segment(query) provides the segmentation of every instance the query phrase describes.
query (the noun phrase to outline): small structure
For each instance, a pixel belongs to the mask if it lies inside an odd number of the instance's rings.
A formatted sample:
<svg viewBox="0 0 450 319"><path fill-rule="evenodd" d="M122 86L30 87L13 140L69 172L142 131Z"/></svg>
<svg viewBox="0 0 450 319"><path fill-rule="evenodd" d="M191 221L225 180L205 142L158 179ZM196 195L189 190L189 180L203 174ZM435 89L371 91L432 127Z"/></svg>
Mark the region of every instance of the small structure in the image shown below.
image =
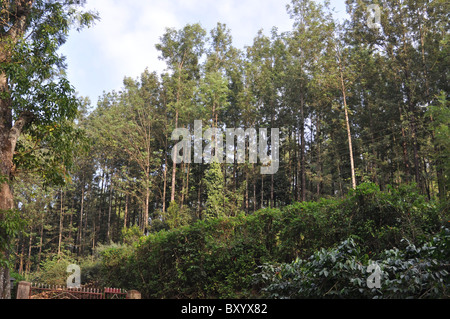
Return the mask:
<svg viewBox="0 0 450 319"><path fill-rule="evenodd" d="M16 299L141 299L141 294L135 290L128 291L117 288L106 288L102 289L90 288L73 288L58 286L43 285L39 284L34 284L25 281L21 281L18 286Z"/></svg>
<svg viewBox="0 0 450 319"><path fill-rule="evenodd" d="M29 282L24 281L20 281L18 285L16 299L30 299L31 289L31 283Z"/></svg>

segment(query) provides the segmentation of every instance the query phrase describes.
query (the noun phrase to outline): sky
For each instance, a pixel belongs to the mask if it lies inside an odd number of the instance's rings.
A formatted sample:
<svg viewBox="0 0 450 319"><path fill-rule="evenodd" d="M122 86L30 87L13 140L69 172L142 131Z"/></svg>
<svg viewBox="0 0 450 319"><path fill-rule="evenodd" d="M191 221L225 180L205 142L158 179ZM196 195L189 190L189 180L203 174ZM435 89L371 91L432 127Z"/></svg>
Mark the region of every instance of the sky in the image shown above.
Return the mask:
<svg viewBox="0 0 450 319"><path fill-rule="evenodd" d="M68 40L59 51L66 57L67 67L67 77L80 96L89 97L93 107L104 92L118 91L122 88L124 76L136 78L147 68L152 72L162 73L165 68L165 63L159 59L159 53L155 47L167 27L181 29L187 24L199 23L208 33L218 22L225 23L231 32L234 46L241 49L252 43L259 30L263 29L263 34L270 35L271 28L276 26L279 32L292 30L292 22L286 10L286 6L291 0L128 0L88 0L83 9L97 11L101 19L91 27L79 31L71 30ZM342 18L345 14L345 0L330 0L331 6L335 8L337 18Z"/></svg>

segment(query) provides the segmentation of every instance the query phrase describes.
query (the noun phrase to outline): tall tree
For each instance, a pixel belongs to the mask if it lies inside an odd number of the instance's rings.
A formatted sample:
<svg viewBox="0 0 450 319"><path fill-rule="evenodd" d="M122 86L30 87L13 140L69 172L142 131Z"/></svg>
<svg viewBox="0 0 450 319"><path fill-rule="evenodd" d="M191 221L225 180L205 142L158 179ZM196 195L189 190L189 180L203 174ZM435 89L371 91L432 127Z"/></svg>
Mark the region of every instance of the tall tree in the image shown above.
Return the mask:
<svg viewBox="0 0 450 319"><path fill-rule="evenodd" d="M332 18L331 13L326 11L329 7L329 2L325 1L324 5L315 2L310 0L293 0L288 7L288 12L294 21L294 29L289 39L289 57L288 62L289 68L288 85L287 83L288 102L290 106L298 111L293 114L298 118L299 136L299 163L300 181L296 184L300 192L299 200L306 201L306 179L307 171L306 162L306 146L307 120L314 112L312 106L316 104L316 97L313 89L314 77L320 72L321 62L328 48L333 42L332 38L335 30L335 24Z"/></svg>
<svg viewBox="0 0 450 319"><path fill-rule="evenodd" d="M165 34L161 38L161 42L155 46L161 53L160 58L166 61L168 70L172 73L165 75L167 87L168 107L170 112L173 113L173 125L174 129L180 128L180 114L184 120L189 111L192 107L194 87L200 76L200 66L199 61L204 52L204 39L206 32L199 24L187 25L182 30L167 29ZM172 171L171 202L175 201L176 181L176 162L173 161ZM177 154L177 144L174 145L174 153Z"/></svg>
<svg viewBox="0 0 450 319"><path fill-rule="evenodd" d="M155 138L158 134L155 128L158 121L158 111L160 88L159 80L156 74L145 71L138 82L128 77L124 81L124 89L116 98L112 98L109 105L105 105L106 109L98 116L93 124L97 131L96 135L110 153L110 174L115 174L114 170L122 179L137 182L136 197L142 204L142 221L141 226L142 230L148 226L150 197L154 186L155 172L160 166L160 150L156 148ZM125 163L136 166L138 171L136 175L128 175L119 167ZM121 154L126 154L126 160ZM116 128L111 131L111 127Z"/></svg>
<svg viewBox="0 0 450 319"><path fill-rule="evenodd" d="M50 137L49 151L57 149L57 153L66 155L57 157L68 165L69 155L55 140L51 140L50 129L59 130L62 135L70 132L70 121L74 118L79 104L69 83L59 70L63 69L63 58L57 54L57 50L66 40L68 32L74 21L79 21L78 27L90 25L96 16L90 13L81 13L75 9L75 1L18 0L1 2L0 57L0 177L0 220L2 224L0 229L1 243L0 298L8 298L10 293L9 287L8 254L8 231L8 218L14 207L14 199L12 189L12 184L15 168L21 164L16 162L14 156L20 135L25 129L38 144L43 143L42 135ZM53 170L51 178L55 181L63 181L64 170Z"/></svg>

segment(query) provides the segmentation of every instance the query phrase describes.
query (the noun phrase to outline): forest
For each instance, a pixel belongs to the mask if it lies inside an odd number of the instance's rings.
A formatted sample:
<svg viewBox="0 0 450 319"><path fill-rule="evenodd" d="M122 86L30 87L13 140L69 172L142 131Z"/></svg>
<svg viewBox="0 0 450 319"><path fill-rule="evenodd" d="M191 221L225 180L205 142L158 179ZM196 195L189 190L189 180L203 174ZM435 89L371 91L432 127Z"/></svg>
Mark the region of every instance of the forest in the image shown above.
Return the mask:
<svg viewBox="0 0 450 319"><path fill-rule="evenodd" d="M97 14L83 11L71 1L2 1L0 46L0 236L2 296L8 296L8 275L18 279L65 285L67 264L80 264L83 283L140 290L145 298L374 298L449 298L450 223L449 204L450 185L449 32L448 4L442 0L420 0L372 1L382 10L376 25L367 22L373 18L367 1L346 0L348 19L342 22L334 18L328 1L292 0L286 9L292 21L292 31L280 33L275 25L267 35L261 30L244 49L235 48L228 25L219 22L209 31L199 23L186 25L180 29L167 28L155 45L167 69L160 74L146 68L138 78L124 77L122 90L103 93L97 102L78 95L65 76L65 60L57 53L72 28L96 27ZM224 134L227 128L279 129L278 170L273 174L261 174L262 161L239 160L236 144L231 150L232 160L217 162L174 161L179 136L171 134L177 129L188 129L188 144L194 146L194 121L203 121L203 132L210 127ZM382 265L381 288L366 288L367 267L373 260ZM251 139L244 139L248 151Z"/></svg>

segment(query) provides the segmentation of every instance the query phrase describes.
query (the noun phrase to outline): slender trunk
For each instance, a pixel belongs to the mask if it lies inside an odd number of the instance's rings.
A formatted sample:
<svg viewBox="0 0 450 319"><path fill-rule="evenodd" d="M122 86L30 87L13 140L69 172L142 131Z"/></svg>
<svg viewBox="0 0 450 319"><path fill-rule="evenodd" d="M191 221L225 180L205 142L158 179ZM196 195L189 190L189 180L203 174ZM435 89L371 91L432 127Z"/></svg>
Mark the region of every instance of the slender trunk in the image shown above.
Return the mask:
<svg viewBox="0 0 450 319"><path fill-rule="evenodd" d="M417 132L416 125L415 106L414 108L413 94L409 85L410 80L409 69L407 65L405 72L405 80L406 84L405 87L406 93L410 124L412 136L413 151L415 171L415 179L420 189L422 189L422 185L420 175L419 157L418 152Z"/></svg>
<svg viewBox="0 0 450 319"><path fill-rule="evenodd" d="M339 163L338 163L337 167L338 171L339 181L339 186L340 196L342 197L344 195L342 181L341 167Z"/></svg>
<svg viewBox="0 0 450 319"><path fill-rule="evenodd" d="M83 253L84 249L84 243L83 238L85 238L87 236L88 220L89 207L92 207L88 204L87 204L84 210L85 211L84 215L84 222L81 224L85 226L83 228L82 226L81 238L80 242L81 254ZM87 196L90 194L91 194L92 187L92 183L89 183L88 186L87 193L86 197Z"/></svg>
<svg viewBox="0 0 450 319"><path fill-rule="evenodd" d="M249 171L248 166L245 166L245 176L246 180L245 195L245 211L248 215L249 211ZM236 192L236 182L237 176L235 176L235 194ZM236 167L236 163L234 166Z"/></svg>
<svg viewBox="0 0 450 319"><path fill-rule="evenodd" d="M59 259L61 256L62 237L63 227L63 192L61 188L60 193L60 211L59 228L58 247L57 255Z"/></svg>
<svg viewBox="0 0 450 319"><path fill-rule="evenodd" d="M82 185L81 199L80 216L78 230L78 240L77 238L78 246L78 254L80 255L82 251L81 252L82 233L83 218L84 208L84 192L85 194L84 185L84 180L83 178Z"/></svg>
<svg viewBox="0 0 450 319"><path fill-rule="evenodd" d="M297 165L295 165L295 175L296 195L296 201L300 201L301 199L301 188L300 190L301 184L301 179L299 175L301 173L301 169L300 150L300 137L298 133L296 131L295 136L297 146L295 150L295 156Z"/></svg>
<svg viewBox="0 0 450 319"><path fill-rule="evenodd" d="M401 128L402 140L403 160L405 168L406 180L406 182L409 182L410 168L410 164L409 164L407 147L406 138L406 133L403 124L402 125L403 117L401 108L399 105L399 109Z"/></svg>
<svg viewBox="0 0 450 319"><path fill-rule="evenodd" d="M257 209L256 191L256 182L254 182L253 187L253 209L255 213Z"/></svg>
<svg viewBox="0 0 450 319"><path fill-rule="evenodd" d="M264 175L261 175L261 202L260 207L263 208L264 208Z"/></svg>
<svg viewBox="0 0 450 319"><path fill-rule="evenodd" d="M148 227L149 213L149 203L150 193L150 189L147 185L146 187L145 204L143 217L143 230Z"/></svg>
<svg viewBox="0 0 450 319"><path fill-rule="evenodd" d="M40 227L40 238L39 243L38 258L37 267L38 271L40 270L41 256L42 252L43 240L43 236L44 222L44 218L43 216L42 221Z"/></svg>
<svg viewBox="0 0 450 319"><path fill-rule="evenodd" d="M295 177L295 164L294 166L295 160L295 146L294 148L292 147L293 143L291 140L293 136L293 132L289 131L289 139L288 143L289 147L288 153L289 163L289 167L290 187L290 191L291 193L290 200L293 201L295 200L295 186L296 182ZM295 136L294 138L294 146L295 144Z"/></svg>
<svg viewBox="0 0 450 319"><path fill-rule="evenodd" d="M431 200L431 194L429 184L431 183L428 183L426 176L428 176L427 168L427 164L425 160L425 158L423 158L424 176L424 180L423 182L425 190L427 194L428 200Z"/></svg>
<svg viewBox="0 0 450 319"><path fill-rule="evenodd" d="M94 251L95 247L95 243L96 243L95 239L96 233L96 220L94 217L93 224L92 240L92 251Z"/></svg>
<svg viewBox="0 0 450 319"><path fill-rule="evenodd" d="M301 145L300 154L300 162L301 168L300 166L301 182L301 200L302 202L306 200L306 167L305 144L305 125L304 104L304 100L303 91L301 91L300 100L301 123L300 128L300 141ZM301 86L301 90L303 90L303 86Z"/></svg>
<svg viewBox="0 0 450 319"><path fill-rule="evenodd" d="M177 161L173 160L172 177L172 181L171 198L171 202L174 202L175 200L175 192L176 174L176 162ZM178 110L176 111L175 122L175 129L179 128L178 127ZM175 144L174 149L174 153L177 154L177 144Z"/></svg>
<svg viewBox="0 0 450 319"><path fill-rule="evenodd" d="M73 213L75 204L74 199L73 197L72 199L72 203L70 213L69 231L68 238L68 242L72 243L72 236L73 218ZM71 252L73 252L72 250Z"/></svg>
<svg viewBox="0 0 450 319"><path fill-rule="evenodd" d="M320 128L321 130L320 124L320 120L319 116L317 116L316 125L317 129L317 133L316 137L318 150L317 162L318 166L318 179L316 189L317 198L321 197L320 196L322 179L322 172L321 153L321 147Z"/></svg>
<svg viewBox="0 0 450 319"><path fill-rule="evenodd" d="M200 220L201 218L201 201L202 183L203 179L201 178L202 174L200 176L200 180L198 189L197 200L197 215Z"/></svg>
<svg viewBox="0 0 450 319"><path fill-rule="evenodd" d="M354 163L353 150L352 143L351 132L348 113L348 109L346 99L346 90L341 61L340 64L340 71L341 89L343 97L344 107L345 118L347 131L348 141L350 160L351 170L352 188L356 190L356 183L355 170Z"/></svg>
<svg viewBox="0 0 450 319"><path fill-rule="evenodd" d="M419 162L418 145L417 136L416 119L412 111L411 114L411 127L413 143L414 160L415 170L415 177L416 181L418 184L419 188L423 190L421 177L420 176L420 166Z"/></svg>
<svg viewBox="0 0 450 319"><path fill-rule="evenodd" d="M185 198L188 198L189 192L189 185L190 169L190 163L188 163L187 170L186 184L185 193L186 191Z"/></svg>
<svg viewBox="0 0 450 319"><path fill-rule="evenodd" d="M30 273L31 267L31 260L32 242L33 237L32 235L33 229L30 229L30 233L28 245L28 253L27 260L26 264L25 271L27 274Z"/></svg>
<svg viewBox="0 0 450 319"><path fill-rule="evenodd" d="M111 240L111 223L112 205L112 196L113 188L112 181L112 177L111 175L110 184L109 200L108 215L107 234L107 238L109 243Z"/></svg>
<svg viewBox="0 0 450 319"><path fill-rule="evenodd" d="M164 154L164 164L165 162L163 173L163 190L162 207L162 211L164 215L166 208L166 197L167 179L167 163L168 165L167 158L167 151L165 151Z"/></svg>
<svg viewBox="0 0 450 319"><path fill-rule="evenodd" d="M19 260L19 264L18 271L20 275L23 275L23 265L24 249L25 245L23 239L21 241L22 245L21 246L21 251Z"/></svg>
<svg viewBox="0 0 450 319"><path fill-rule="evenodd" d="M181 198L180 209L183 209L185 194L186 184L185 186L186 177L185 173L186 167L186 163L182 162L181 167L182 180Z"/></svg>
<svg viewBox="0 0 450 319"><path fill-rule="evenodd" d="M129 195L130 194L126 193L125 198L125 203L124 220L124 228L127 228L128 209Z"/></svg>

